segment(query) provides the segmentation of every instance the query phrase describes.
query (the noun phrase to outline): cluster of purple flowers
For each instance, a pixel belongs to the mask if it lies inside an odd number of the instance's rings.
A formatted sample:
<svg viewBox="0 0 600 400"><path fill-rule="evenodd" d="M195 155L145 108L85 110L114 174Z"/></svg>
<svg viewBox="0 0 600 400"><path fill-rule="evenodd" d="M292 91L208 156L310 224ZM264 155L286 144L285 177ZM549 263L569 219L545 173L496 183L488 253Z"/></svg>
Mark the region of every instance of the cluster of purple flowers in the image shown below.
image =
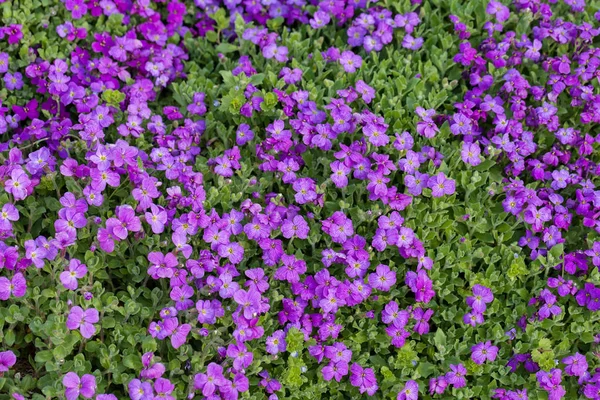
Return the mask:
<svg viewBox="0 0 600 400"><path fill-rule="evenodd" d="M420 22L418 14L414 12L393 15L391 11L377 7L373 7L366 10L357 16L352 22L347 31L348 40L348 44L353 47L362 46L367 53L373 51L379 51L393 40L394 30L401 28L406 32L402 42L402 47L412 50L417 50L423 46L423 38L412 36L415 28Z"/></svg>
<svg viewBox="0 0 600 400"><path fill-rule="evenodd" d="M450 370L444 375L437 377L431 378L429 381L429 394L433 396L433 395L438 394L442 394L450 387L461 388L466 386L466 379L467 371L463 364L450 364Z"/></svg>
<svg viewBox="0 0 600 400"><path fill-rule="evenodd" d="M485 12L493 18L484 25L487 35L475 48L469 40L472 34L457 16L452 16L455 32L462 41L454 60L466 68L463 77L468 80L470 86L462 101L455 104L455 112L445 117L453 134L460 137L463 142L462 161L473 166L480 164L482 154L505 162L506 194L502 204L505 212L512 214L525 225L525 235L519 239L519 245L530 250L530 260L552 256L551 250L556 246L575 245L584 241L566 241L569 230L580 226L600 232L598 221L600 202L592 179L599 174L598 165L593 156L598 139L583 129L572 128L572 121L577 120L585 127L599 120L597 101L593 84L599 65L598 50L591 44L600 31L587 22L575 23L556 18L550 4L537 1L514 1L518 13L535 13L533 34L518 36L512 31L505 31L505 24L511 16L509 8L497 1L489 1ZM587 282L578 285L578 279L587 277L590 272L588 260L596 267L600 264L596 258L600 247L595 241L591 247L568 248L552 266L561 276L549 276L546 287L528 303L534 310L530 317L524 315L516 324L524 331L528 323L555 317L564 311L553 291L563 298L574 297L578 305L592 311L600 309L599 291L593 283ZM538 385L553 399L564 398L566 392L562 385L562 369L541 372L529 353L512 355L509 365L513 370L523 362L528 372L537 372ZM577 367L574 374L569 364L581 362L581 354L563 359L566 374L579 376L583 394L590 399L598 398L598 393L593 393L598 374L588 376ZM527 391L498 389L493 397L501 399L527 398ZM536 64L543 73L537 82L530 82L523 73L523 67L528 68ZM473 311L465 316L465 323L478 324L477 301L471 300ZM570 121L562 118L558 108L568 104L575 109ZM574 13L582 12L586 2L566 2ZM569 50L557 53L551 48L554 43L569 46ZM546 131L553 137L550 145L541 138ZM499 67L504 70L499 79L494 78ZM424 130L427 121L422 116Z"/></svg>
<svg viewBox="0 0 600 400"><path fill-rule="evenodd" d="M0 134L10 133L10 141L1 145L0 181L9 199L0 212L0 267L8 275L0 277L0 301L26 296L28 273L50 264L57 265L60 290L69 292L63 316L65 327L87 341L96 335L102 312L90 304L93 269L72 256L84 234L94 240L89 250L93 255L121 254L152 235L154 247L147 250L147 278L166 289L168 299L147 327L149 336L184 350L192 338L227 336L201 372L195 370L188 394L234 400L250 389L254 347L261 347L272 361L289 350L290 330L299 330L325 381L346 379L362 394L375 395L379 388L376 372L344 343L344 312L353 307L368 318L375 319L374 301L393 295L403 274L410 305L402 308L396 300L385 300L380 316L391 346L402 348L412 334L428 335L438 288L430 275L434 265L412 220L400 214L418 197L451 197L457 190L453 172L443 164L444 155L432 146L415 147L415 139L434 141L444 123L462 144L461 161L475 168L487 157L506 163L503 207L526 227L518 245L531 249L530 260L547 259L555 246L566 245L569 228L577 224L600 233L600 194L592 180L600 171L593 157L598 140L587 128L579 130L560 120L560 101L567 97L584 127L600 122L600 100L592 83L599 77L600 52L591 45L600 32L589 24L553 19L550 6L539 1L517 0L519 12L533 11L537 22L532 38L503 31L511 10L495 0L487 4L486 38L473 48L467 26L456 16L450 17L461 43L454 61L463 67L469 88L450 116L417 106L415 132L391 133L390 122L368 108L380 95L363 79L335 92L322 107L303 84L305 70L292 65L283 37L265 27L267 21L280 17L320 29L333 22L347 26L348 45L357 51L330 47L320 55L352 75L364 65L359 51L374 52L393 42L396 28L405 29L401 47L417 51L424 39L412 36L420 22L419 13L395 14L380 7L365 9L366 1L324 1L309 5L303 1L195 1L200 13L192 28L183 23L193 8L179 1L165 1L166 19L148 1L104 0L64 0L72 19L55 28L59 38L79 44L67 59L45 60L37 49L30 49L33 62L19 72L8 53L0 53L0 74L7 92L18 93L26 84L35 87L37 98L0 108ZM203 36L218 29L210 16L221 6L258 26L244 30L241 38L256 45L265 59L278 61L283 85L268 94L277 98L277 117L258 127L253 117L264 109L266 94L257 83L234 88L241 94L234 146L212 153L206 164L210 177L196 170L206 126L207 92L191 92L187 106L157 105L158 91L184 76L187 48L173 36ZM573 300L590 311L600 310L600 288L585 279L600 265L600 240L584 248L569 249L558 257L545 287L528 305L536 310L516 323L519 328L562 314L561 301ZM586 398L600 398L600 370L590 371L585 355L577 353L563 358L564 369L541 370L530 353L513 353L507 365L514 372L522 363L552 400L565 397L561 374L576 378ZM274 176L293 196L257 192L226 209L206 209L207 189L215 175L229 183L244 172L244 154L252 154L260 172ZM19 207L38 190L58 193L52 237L34 234L21 242L14 224L22 221ZM127 384L131 400L175 399L175 384L166 378L166 367L149 352L142 356L142 371ZM321 210L332 193L345 193L354 186L364 187L369 203L363 211L376 227L358 230L365 218L356 218L343 207L333 212ZM97 394L96 375L69 372L62 378L66 398L117 399L113 394ZM126 26L134 16L143 20L119 36L104 32L90 33L76 22L88 14L94 18L121 13ZM495 298L491 289L476 283L466 300L469 310L462 323L475 327L484 322L484 313ZM437 395L466 386L467 368L460 362L429 382L429 394ZM485 339L471 347L471 361L478 365L494 362L502 350ZM328 178L320 179L308 165L308 151L330 155L334 160L326 165ZM263 369L258 385L274 400L282 384ZM16 46L24 36L20 24L0 28L0 40ZM236 77L257 75L249 56L241 56L230 73ZM295 244L310 245L323 264L308 265L301 253L293 251ZM538 87L520 72L522 65L537 65L545 81ZM420 384L409 379L396 398L417 400ZM527 399L527 391L496 389L495 399ZM0 352L0 373L17 363L14 352ZM571 45L571 53L552 55L546 44ZM109 202L120 189L128 193L122 205ZM249 265L248 254L257 254L263 265ZM582 9L579 1L570 1L574 13ZM384 210L373 216L372 203ZM278 318L264 325L268 313ZM224 29L224 37L234 37L231 29ZM327 248L314 246L321 238ZM63 190L55 180L67 181Z"/></svg>
<svg viewBox="0 0 600 400"><path fill-rule="evenodd" d="M487 304L492 302L495 298L491 289L479 284L475 284L472 289L472 296L468 296L466 300L467 305L471 308L470 312L464 315L463 322L469 325L474 326L484 323L483 313L487 310Z"/></svg>

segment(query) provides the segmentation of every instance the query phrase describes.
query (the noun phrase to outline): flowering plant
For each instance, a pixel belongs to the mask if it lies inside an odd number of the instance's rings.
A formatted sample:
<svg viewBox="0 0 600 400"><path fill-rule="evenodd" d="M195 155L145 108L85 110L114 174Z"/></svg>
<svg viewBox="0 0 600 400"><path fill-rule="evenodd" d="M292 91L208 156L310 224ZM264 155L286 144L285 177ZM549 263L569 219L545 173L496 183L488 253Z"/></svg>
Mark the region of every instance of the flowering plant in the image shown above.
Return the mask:
<svg viewBox="0 0 600 400"><path fill-rule="evenodd" d="M600 55L597 5L580 0L448 1L220 1L66 0L60 1L0 2L0 329L0 399L270 399L362 398L600 399L600 178L599 138L593 126L600 121Z"/></svg>

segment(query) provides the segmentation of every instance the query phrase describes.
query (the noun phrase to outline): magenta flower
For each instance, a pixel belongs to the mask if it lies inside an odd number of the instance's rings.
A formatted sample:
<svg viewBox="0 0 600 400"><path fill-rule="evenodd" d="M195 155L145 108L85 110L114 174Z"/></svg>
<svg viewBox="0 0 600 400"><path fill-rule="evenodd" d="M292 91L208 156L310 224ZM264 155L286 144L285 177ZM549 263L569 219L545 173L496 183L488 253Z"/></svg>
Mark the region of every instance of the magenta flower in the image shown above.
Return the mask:
<svg viewBox="0 0 600 400"><path fill-rule="evenodd" d="M281 229L282 234L285 238L290 239L294 237L298 237L300 239L307 239L309 232L309 227L307 223L302 216L296 215L292 219L288 219L283 222Z"/></svg>
<svg viewBox="0 0 600 400"><path fill-rule="evenodd" d="M471 348L472 353L470 358L477 364L482 364L486 361L492 362L496 359L498 352L498 347L492 345L490 340L486 342L479 343Z"/></svg>
<svg viewBox="0 0 600 400"><path fill-rule="evenodd" d="M88 374L83 375L81 378L74 372L68 372L63 378L62 382L66 389L65 392L65 397L69 400L76 400L80 395L85 398L92 398L95 394L97 388L95 376Z"/></svg>
<svg viewBox="0 0 600 400"><path fill-rule="evenodd" d="M362 58L358 55L349 50L345 50L347 51L342 52L338 60L346 72L353 73L362 66Z"/></svg>
<svg viewBox="0 0 600 400"><path fill-rule="evenodd" d="M389 291L396 282L396 273L391 270L389 266L380 263L377 267L375 272L369 275L368 280L369 284L373 289L377 289L383 291Z"/></svg>
<svg viewBox="0 0 600 400"><path fill-rule="evenodd" d="M19 213L16 207L10 203L6 203L2 208L0 215L0 230L10 230L12 227L12 222L19 220Z"/></svg>
<svg viewBox="0 0 600 400"><path fill-rule="evenodd" d="M8 300L12 296L19 298L24 296L26 292L27 288L26 280L22 273L18 272L13 276L12 281L5 277L0 277L0 300Z"/></svg>
<svg viewBox="0 0 600 400"><path fill-rule="evenodd" d="M350 382L353 386L358 387L361 394L367 392L368 395L371 396L377 391L378 387L375 375L373 369L369 368L364 368L357 363L353 363L350 369Z"/></svg>
<svg viewBox="0 0 600 400"><path fill-rule="evenodd" d="M172 346L176 349L183 345L187 341L187 336L191 330L191 325L187 324L179 325L171 335L171 342Z"/></svg>
<svg viewBox="0 0 600 400"><path fill-rule="evenodd" d="M434 312L432 309L425 310L419 307L418 307L413 310L413 314L412 316L415 321L414 331L420 335L429 333L430 328L429 321Z"/></svg>
<svg viewBox="0 0 600 400"><path fill-rule="evenodd" d="M194 380L194 388L197 390L202 390L202 394L207 397L208 397L216 393L217 389L224 386L227 381L223 375L223 368L219 365L215 363L210 363L207 368L207 374L199 373L195 375Z"/></svg>
<svg viewBox="0 0 600 400"><path fill-rule="evenodd" d="M0 373L6 372L14 365L15 365L17 359L15 355L11 350L7 350L9 351L0 352Z"/></svg>
<svg viewBox="0 0 600 400"><path fill-rule="evenodd" d="M482 313L486 311L487 304L492 302L495 299L492 292L490 288L477 284L473 286L473 296L467 297L466 302L474 311L478 313Z"/></svg>
<svg viewBox="0 0 600 400"><path fill-rule="evenodd" d="M549 400L559 400L563 398L566 393L566 391L561 384L562 380L562 370L558 369L553 369L549 372L543 371L539 371L536 373L536 377L539 384L540 388L548 392L548 396Z"/></svg>
<svg viewBox="0 0 600 400"><path fill-rule="evenodd" d="M455 191L455 181L446 177L444 173L442 171L436 175L429 178L427 183L428 187L432 189L432 197L441 197L445 195L452 195Z"/></svg>
<svg viewBox="0 0 600 400"><path fill-rule="evenodd" d="M429 391L430 395L439 394L445 393L444 392L448 385L448 384L444 376L443 376L435 378L431 378L429 382Z"/></svg>
<svg viewBox="0 0 600 400"><path fill-rule="evenodd" d="M398 393L397 400L418 400L419 386L417 382L413 380L408 380L410 381L407 381L403 389Z"/></svg>
<svg viewBox="0 0 600 400"><path fill-rule="evenodd" d="M129 231L134 232L139 232L142 228L140 220L135 214L135 212L131 206L126 205L124 206L117 206L115 214L116 214L116 218L111 218L108 220L117 220L112 230L113 234L118 238L122 240L126 239Z"/></svg>
<svg viewBox="0 0 600 400"><path fill-rule="evenodd" d="M461 157L464 163L474 166L480 165L481 161L480 157L481 151L479 145L476 143L470 143L464 142L461 153Z"/></svg>
<svg viewBox="0 0 600 400"><path fill-rule="evenodd" d="M155 379L161 377L165 372L165 366L161 363L151 363L155 353L149 352L145 352L142 357L142 363L144 367L140 373L140 377L147 379Z"/></svg>
<svg viewBox="0 0 600 400"><path fill-rule="evenodd" d="M99 322L99 314L97 309L93 308L88 309L84 311L81 307L76 306L71 309L67 318L66 327L71 330L79 329L82 336L87 339L91 338L95 333L95 327L93 324Z"/></svg>
<svg viewBox="0 0 600 400"><path fill-rule="evenodd" d="M570 376L575 376L580 377L584 376L588 369L588 364L585 356L576 352L575 354L562 359L562 363L566 365L565 369L565 373Z"/></svg>
<svg viewBox="0 0 600 400"><path fill-rule="evenodd" d="M147 382L142 382L138 379L134 379L129 382L128 387L129 394L131 400L145 400L154 398L154 394L153 389L151 383Z"/></svg>
<svg viewBox="0 0 600 400"><path fill-rule="evenodd" d="M285 351L287 347L285 337L286 337L285 333L281 330L276 330L272 335L267 338L266 343L266 351L270 354L276 354Z"/></svg>
<svg viewBox="0 0 600 400"><path fill-rule="evenodd" d="M201 92L196 92L193 96L192 103L187 106L187 111L193 114L201 116L205 114L207 110L205 103L205 94Z"/></svg>
<svg viewBox="0 0 600 400"><path fill-rule="evenodd" d="M161 207L151 204L150 207L150 212L145 212L145 218L146 222L150 225L153 233L158 234L162 233L167 222L168 217L166 212L163 207Z"/></svg>
<svg viewBox="0 0 600 400"><path fill-rule="evenodd" d="M240 343L238 344L229 344L227 348L227 356L234 359L233 366L236 370L240 371L245 369L249 367L253 360L253 353L247 349L244 343Z"/></svg>
<svg viewBox="0 0 600 400"><path fill-rule="evenodd" d="M445 375L445 379L448 384L452 385L456 388L461 388L466 386L466 381L465 376L467 372L466 368L462 364L454 365L451 364L450 367L451 371L450 371Z"/></svg>
<svg viewBox="0 0 600 400"><path fill-rule="evenodd" d="M85 264L82 264L79 260L75 259L71 259L67 268L67 269L60 274L60 280L64 287L70 290L76 290L78 286L78 280L84 277L87 272L87 268Z"/></svg>
<svg viewBox="0 0 600 400"><path fill-rule="evenodd" d="M338 382L340 382L342 378L348 374L349 369L348 362L339 361L337 362L331 361L328 365L323 368L321 372L324 380L327 381L334 379Z"/></svg>
<svg viewBox="0 0 600 400"><path fill-rule="evenodd" d="M26 173L20 168L16 168L11 172L10 179L7 180L5 184L5 190L10 193L15 197L15 200L24 200L27 196L28 187L31 185L31 181Z"/></svg>

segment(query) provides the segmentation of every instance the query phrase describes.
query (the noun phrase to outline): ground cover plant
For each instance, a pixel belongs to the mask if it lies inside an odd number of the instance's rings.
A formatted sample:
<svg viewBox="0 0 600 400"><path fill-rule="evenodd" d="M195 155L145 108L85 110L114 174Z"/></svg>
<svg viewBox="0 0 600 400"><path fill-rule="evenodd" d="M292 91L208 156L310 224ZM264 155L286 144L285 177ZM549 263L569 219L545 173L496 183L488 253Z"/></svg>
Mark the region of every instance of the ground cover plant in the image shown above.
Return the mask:
<svg viewBox="0 0 600 400"><path fill-rule="evenodd" d="M151 1L147 0L8 0L0 3L0 399L351 399L600 399L600 182L599 146L600 96L599 2L579 0L450 1L242 0Z"/></svg>

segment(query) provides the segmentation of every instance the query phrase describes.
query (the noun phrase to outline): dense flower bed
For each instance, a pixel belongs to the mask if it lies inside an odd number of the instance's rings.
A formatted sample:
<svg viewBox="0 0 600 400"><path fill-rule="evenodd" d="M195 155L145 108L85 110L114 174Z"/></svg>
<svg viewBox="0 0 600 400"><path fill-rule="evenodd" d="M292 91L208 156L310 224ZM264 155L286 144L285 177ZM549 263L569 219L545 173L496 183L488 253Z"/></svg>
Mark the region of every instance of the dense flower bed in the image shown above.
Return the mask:
<svg viewBox="0 0 600 400"><path fill-rule="evenodd" d="M599 189L600 57L597 3L582 0L446 1L195 0L7 1L1 2L0 55L0 399L264 399L373 398L409 400L435 398L484 399L600 399L600 193Z"/></svg>

